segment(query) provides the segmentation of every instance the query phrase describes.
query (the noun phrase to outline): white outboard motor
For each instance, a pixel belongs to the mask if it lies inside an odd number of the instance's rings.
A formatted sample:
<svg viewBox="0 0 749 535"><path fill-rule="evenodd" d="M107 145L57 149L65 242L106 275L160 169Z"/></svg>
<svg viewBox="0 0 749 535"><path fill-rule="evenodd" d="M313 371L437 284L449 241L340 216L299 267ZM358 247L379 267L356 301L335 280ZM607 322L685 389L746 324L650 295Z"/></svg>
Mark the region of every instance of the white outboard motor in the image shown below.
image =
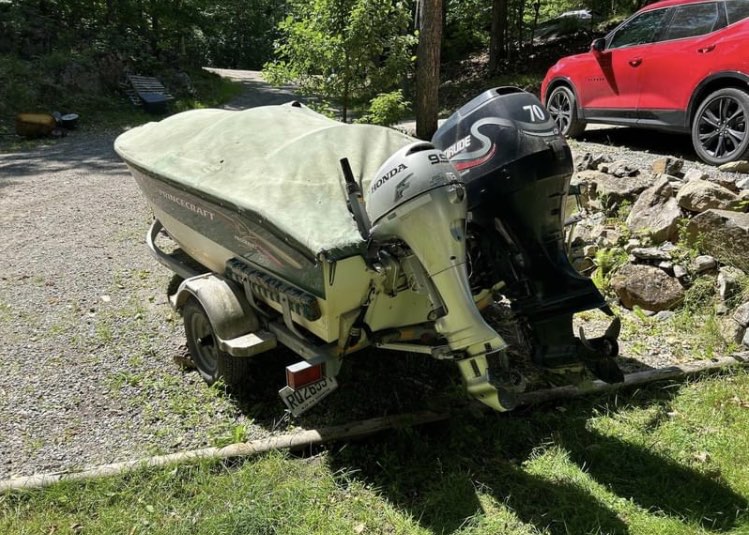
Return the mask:
<svg viewBox="0 0 749 535"><path fill-rule="evenodd" d="M416 142L401 149L388 159L378 171L369 188L366 210L372 225L370 236L376 240L399 239L406 243L421 263L432 286L429 293L437 296L440 302L434 303L436 314L435 329L447 339L449 347L457 359L469 393L496 410L508 410L514 405L504 389L498 390L490 381L486 355L504 349L507 344L483 319L473 300L467 276L465 235L467 206L466 193L458 173L443 153L427 142Z"/></svg>

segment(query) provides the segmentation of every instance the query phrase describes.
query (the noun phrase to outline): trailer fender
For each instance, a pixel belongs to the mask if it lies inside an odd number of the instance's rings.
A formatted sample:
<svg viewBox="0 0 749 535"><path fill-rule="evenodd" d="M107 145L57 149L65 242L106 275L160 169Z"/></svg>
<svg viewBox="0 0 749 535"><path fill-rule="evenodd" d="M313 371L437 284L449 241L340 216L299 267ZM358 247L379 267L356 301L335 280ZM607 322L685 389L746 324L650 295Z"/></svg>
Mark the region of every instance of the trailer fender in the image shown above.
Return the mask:
<svg viewBox="0 0 749 535"><path fill-rule="evenodd" d="M189 278L182 282L178 290L171 300L174 309L180 312L189 298L194 297L205 310L219 344L220 349L234 356L250 356L267 350L276 346L276 338L272 334L260 330L260 322L244 296L243 290L233 283L212 273L208 273Z"/></svg>

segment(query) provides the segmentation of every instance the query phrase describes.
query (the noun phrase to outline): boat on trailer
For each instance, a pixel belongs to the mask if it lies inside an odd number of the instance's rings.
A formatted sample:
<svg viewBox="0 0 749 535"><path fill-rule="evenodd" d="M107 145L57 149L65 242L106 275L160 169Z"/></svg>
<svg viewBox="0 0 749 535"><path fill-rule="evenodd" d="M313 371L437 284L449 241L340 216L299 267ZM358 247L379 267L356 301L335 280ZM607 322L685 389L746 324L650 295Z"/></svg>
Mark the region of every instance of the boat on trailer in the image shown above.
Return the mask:
<svg viewBox="0 0 749 535"><path fill-rule="evenodd" d="M570 150L536 97L514 88L497 88L478 96L447 121L430 142L420 141L390 128L339 123L296 103L237 111L194 110L131 129L114 143L156 216L146 239L154 257L184 279L170 300L184 318L188 347L199 372L208 383L223 379L231 388L240 388L250 372L251 357L283 344L302 357L300 362L286 368L287 385L279 392L292 414L301 414L333 391L344 356L370 346L454 360L470 395L497 410L511 410L519 384L506 357L498 373L488 365L487 356L502 355L508 346L479 311L505 292L527 328L534 343L533 361L543 368L562 373L588 373L613 383L622 379L614 360L619 323L615 318L605 336L590 340L572 334L572 314L583 309L609 307L589 280L574 272L564 254L563 215L572 168ZM189 257L188 261L157 246L157 237L163 229Z"/></svg>

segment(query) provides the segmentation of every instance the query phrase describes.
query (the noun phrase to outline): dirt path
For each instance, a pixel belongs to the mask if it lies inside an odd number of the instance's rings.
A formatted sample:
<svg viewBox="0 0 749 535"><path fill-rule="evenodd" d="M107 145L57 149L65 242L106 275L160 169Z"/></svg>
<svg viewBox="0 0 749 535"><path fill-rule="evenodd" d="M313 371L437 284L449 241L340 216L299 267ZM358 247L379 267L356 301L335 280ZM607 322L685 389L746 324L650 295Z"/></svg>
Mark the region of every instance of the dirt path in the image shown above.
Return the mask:
<svg viewBox="0 0 749 535"><path fill-rule="evenodd" d="M305 100L293 93L293 88L289 86L279 88L268 85L263 78L261 72L256 71L209 68L208 70L224 77L240 83L244 88L243 92L230 102L222 107L233 110L250 108L259 106L283 104L292 100Z"/></svg>
<svg viewBox="0 0 749 535"><path fill-rule="evenodd" d="M218 391L206 389L195 373L181 373L171 361L184 342L180 319L174 317L166 303L164 291L170 275L148 255L143 240L152 217L127 170L112 149L115 135L87 135L84 125L66 138L26 152L0 154L0 404L0 477L126 459L134 455L211 444L246 424L250 436L260 436L267 432L253 425L238 405ZM248 88L226 108L234 109L283 102L293 98L288 91L269 88L254 72L233 73ZM280 407L272 417L283 418Z"/></svg>

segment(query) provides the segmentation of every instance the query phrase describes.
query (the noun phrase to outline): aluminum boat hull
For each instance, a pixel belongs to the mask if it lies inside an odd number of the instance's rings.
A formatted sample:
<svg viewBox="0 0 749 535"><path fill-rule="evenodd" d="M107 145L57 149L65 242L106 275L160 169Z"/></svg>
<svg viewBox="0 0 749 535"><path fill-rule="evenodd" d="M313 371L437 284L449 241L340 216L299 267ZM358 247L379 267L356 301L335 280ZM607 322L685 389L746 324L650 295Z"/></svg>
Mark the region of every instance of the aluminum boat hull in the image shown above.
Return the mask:
<svg viewBox="0 0 749 535"><path fill-rule="evenodd" d="M347 316L358 311L366 298L375 275L366 266L359 247L317 257L256 214L237 208L229 200L213 198L203 192L190 189L132 164L126 162L137 184L144 194L151 209L166 231L184 252L211 272L225 274L229 260L238 259L244 264L317 299L321 313L319 319L311 320L298 314L293 314L294 321L328 343L338 340ZM374 331L424 322L429 310L428 299L424 294L412 291L405 291L393 296L380 294L370 308L368 323ZM259 299L280 313L283 308L281 303L260 294Z"/></svg>

